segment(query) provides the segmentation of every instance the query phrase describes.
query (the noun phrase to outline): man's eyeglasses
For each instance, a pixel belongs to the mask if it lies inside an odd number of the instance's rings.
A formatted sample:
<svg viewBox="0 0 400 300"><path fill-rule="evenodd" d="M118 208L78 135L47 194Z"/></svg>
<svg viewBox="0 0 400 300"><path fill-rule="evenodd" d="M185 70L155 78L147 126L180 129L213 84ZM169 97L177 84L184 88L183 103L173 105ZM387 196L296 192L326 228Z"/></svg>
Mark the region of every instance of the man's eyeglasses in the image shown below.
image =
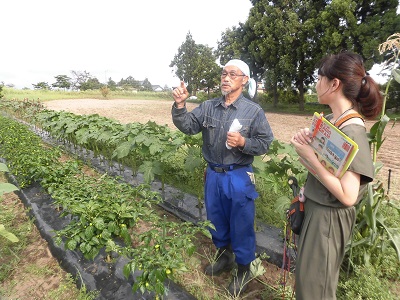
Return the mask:
<svg viewBox="0 0 400 300"><path fill-rule="evenodd" d="M222 79L227 78L225 77L229 75L229 77L233 80L234 80L238 77L245 76L247 75L241 74L237 74L234 72L222 72L221 74L221 78L224 78Z"/></svg>

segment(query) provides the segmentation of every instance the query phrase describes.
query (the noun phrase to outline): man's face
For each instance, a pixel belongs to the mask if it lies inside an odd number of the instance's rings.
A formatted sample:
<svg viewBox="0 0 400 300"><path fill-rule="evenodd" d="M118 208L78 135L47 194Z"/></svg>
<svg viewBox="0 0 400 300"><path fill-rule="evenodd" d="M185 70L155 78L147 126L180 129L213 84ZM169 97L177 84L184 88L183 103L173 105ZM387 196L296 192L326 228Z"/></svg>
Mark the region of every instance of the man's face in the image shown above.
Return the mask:
<svg viewBox="0 0 400 300"><path fill-rule="evenodd" d="M234 66L227 66L222 70L221 77L221 91L223 95L227 95L239 89L242 90L244 85L248 82L248 78L241 70Z"/></svg>

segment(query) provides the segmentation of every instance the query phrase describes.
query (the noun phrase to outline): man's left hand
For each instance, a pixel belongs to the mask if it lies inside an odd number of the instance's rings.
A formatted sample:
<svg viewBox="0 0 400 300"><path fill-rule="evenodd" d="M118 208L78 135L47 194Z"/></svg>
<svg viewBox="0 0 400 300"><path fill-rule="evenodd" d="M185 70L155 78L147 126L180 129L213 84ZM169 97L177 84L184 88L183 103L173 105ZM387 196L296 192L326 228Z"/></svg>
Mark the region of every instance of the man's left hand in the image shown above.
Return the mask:
<svg viewBox="0 0 400 300"><path fill-rule="evenodd" d="M242 149L245 145L245 138L238 132L228 132L227 135L227 145L231 147L242 147Z"/></svg>

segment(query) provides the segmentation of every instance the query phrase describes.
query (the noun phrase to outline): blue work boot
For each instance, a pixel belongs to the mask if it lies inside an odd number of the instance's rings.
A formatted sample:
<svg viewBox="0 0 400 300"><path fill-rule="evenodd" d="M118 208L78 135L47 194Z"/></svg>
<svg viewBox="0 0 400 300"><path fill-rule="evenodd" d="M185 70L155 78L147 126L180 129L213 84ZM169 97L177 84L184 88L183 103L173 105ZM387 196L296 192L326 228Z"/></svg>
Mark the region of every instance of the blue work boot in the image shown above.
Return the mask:
<svg viewBox="0 0 400 300"><path fill-rule="evenodd" d="M212 263L205 268L205 274L211 276L216 276L220 274L224 271L229 271L233 268L234 264L235 257L230 247L223 247L219 249L218 250L216 256L217 256L215 262Z"/></svg>

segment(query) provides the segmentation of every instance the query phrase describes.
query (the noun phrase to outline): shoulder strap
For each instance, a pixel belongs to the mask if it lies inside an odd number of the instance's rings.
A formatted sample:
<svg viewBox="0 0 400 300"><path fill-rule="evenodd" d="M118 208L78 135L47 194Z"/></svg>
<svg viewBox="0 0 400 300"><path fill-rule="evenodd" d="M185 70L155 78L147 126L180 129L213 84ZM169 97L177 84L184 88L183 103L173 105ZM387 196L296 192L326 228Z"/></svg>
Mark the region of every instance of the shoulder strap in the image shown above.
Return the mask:
<svg viewBox="0 0 400 300"><path fill-rule="evenodd" d="M362 116L358 113L351 113L353 114L349 114L342 118L339 122L335 124L336 128L337 126L339 129L342 124L350 119L354 118L358 118L362 119L363 122L365 122L365 121Z"/></svg>

